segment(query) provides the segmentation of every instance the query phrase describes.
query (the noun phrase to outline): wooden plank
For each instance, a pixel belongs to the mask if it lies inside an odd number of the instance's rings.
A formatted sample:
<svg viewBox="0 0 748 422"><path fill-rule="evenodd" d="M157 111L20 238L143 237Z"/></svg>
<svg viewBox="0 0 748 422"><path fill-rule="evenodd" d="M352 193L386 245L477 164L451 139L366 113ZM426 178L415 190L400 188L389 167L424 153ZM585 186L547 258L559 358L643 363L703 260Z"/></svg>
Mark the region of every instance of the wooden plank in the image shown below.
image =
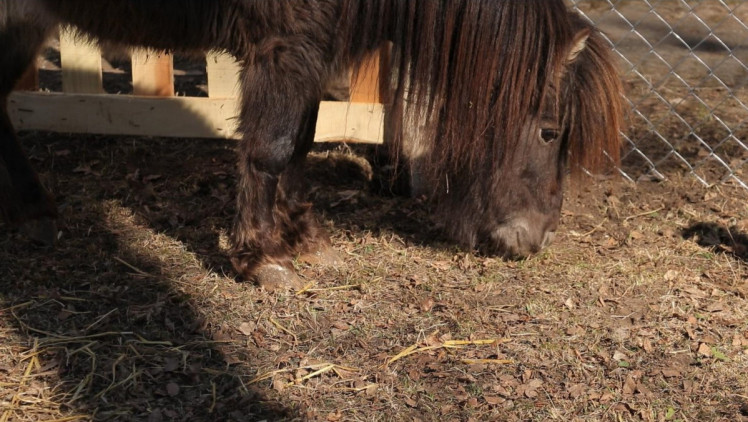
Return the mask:
<svg viewBox="0 0 748 422"><path fill-rule="evenodd" d="M189 97L154 98L123 95L69 94L14 92L9 99L9 112L14 125L19 130L39 130L70 133L86 133L178 137L213 138L237 138L236 131L237 100ZM315 140L321 142L346 140L365 143L382 143L383 107L378 104L356 104L336 102L322 102Z"/></svg>
<svg viewBox="0 0 748 422"><path fill-rule="evenodd" d="M234 57L228 54L219 52L209 52L206 56L206 67L208 82L208 94L210 98L239 98L239 72L240 68Z"/></svg>
<svg viewBox="0 0 748 422"><path fill-rule="evenodd" d="M126 95L37 93L15 92L9 97L9 112L17 130L41 130L70 133L121 134L125 135L230 138L235 130L236 103L232 101L216 101L205 98L179 97L158 98Z"/></svg>
<svg viewBox="0 0 748 422"><path fill-rule="evenodd" d="M320 110L315 132L315 142L323 142L340 141L344 140L361 143L381 144L383 139L383 132L384 110L381 104L352 103L335 101L323 101L320 105Z"/></svg>
<svg viewBox="0 0 748 422"><path fill-rule="evenodd" d="M97 94L103 92L102 83L102 77L101 54L97 46L90 41L76 34L69 28L62 28L60 34L60 49L63 85L63 93Z"/></svg>
<svg viewBox="0 0 748 422"><path fill-rule="evenodd" d="M370 56L365 60L357 74L352 74L350 97L350 102L363 103L386 103L389 86L387 82L389 79L389 46L384 46Z"/></svg>
<svg viewBox="0 0 748 422"><path fill-rule="evenodd" d="M173 57L170 53L141 49L137 49L132 56L132 73L133 91L135 95L148 96L169 97L174 96L175 91L174 84Z"/></svg>

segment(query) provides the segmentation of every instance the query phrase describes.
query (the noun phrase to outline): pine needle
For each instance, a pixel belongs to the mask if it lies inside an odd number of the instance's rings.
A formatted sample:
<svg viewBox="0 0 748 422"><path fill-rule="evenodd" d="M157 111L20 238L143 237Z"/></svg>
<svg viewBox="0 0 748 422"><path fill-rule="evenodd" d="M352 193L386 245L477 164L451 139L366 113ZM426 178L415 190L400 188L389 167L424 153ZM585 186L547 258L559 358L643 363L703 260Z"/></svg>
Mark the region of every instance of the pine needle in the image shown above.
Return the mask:
<svg viewBox="0 0 748 422"><path fill-rule="evenodd" d="M500 339L461 340L447 340L440 344L421 347L420 348L416 345L411 345L387 361L384 366L388 366L396 361L413 354L438 349L449 349L462 348L468 346L477 346L490 345L508 342L510 338L502 338ZM501 362L505 364L510 362Z"/></svg>

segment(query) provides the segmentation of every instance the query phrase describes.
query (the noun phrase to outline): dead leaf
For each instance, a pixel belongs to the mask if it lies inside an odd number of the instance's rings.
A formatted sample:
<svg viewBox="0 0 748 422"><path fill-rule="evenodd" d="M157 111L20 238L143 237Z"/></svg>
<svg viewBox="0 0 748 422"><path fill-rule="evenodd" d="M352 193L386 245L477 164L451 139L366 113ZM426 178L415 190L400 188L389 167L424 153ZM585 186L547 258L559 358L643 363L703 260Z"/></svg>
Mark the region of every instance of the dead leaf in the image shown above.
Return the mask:
<svg viewBox="0 0 748 422"><path fill-rule="evenodd" d="M244 361L235 355L236 354L230 353L224 353L224 355L223 359L226 364L230 365L234 365L239 364L243 362Z"/></svg>
<svg viewBox="0 0 748 422"><path fill-rule="evenodd" d="M93 167L96 166L102 162L99 160L93 160L88 163L83 165L80 165L77 169L81 169L78 172L82 173L86 175L101 176L102 173L99 171L93 170ZM72 170L76 173L76 169Z"/></svg>
<svg viewBox="0 0 748 422"><path fill-rule="evenodd" d="M231 334L226 331L222 328L217 331L213 333L212 338L214 341L221 342L229 342L233 339L232 338Z"/></svg>
<svg viewBox="0 0 748 422"><path fill-rule="evenodd" d="M637 384L634 378L630 375L629 375L624 382L622 389L622 393L625 395L632 395L636 392L637 386Z"/></svg>
<svg viewBox="0 0 748 422"><path fill-rule="evenodd" d="M434 304L434 302L432 298L426 298L425 300L421 301L420 308L423 312L428 312L433 308Z"/></svg>
<svg viewBox="0 0 748 422"><path fill-rule="evenodd" d="M693 286L689 286L682 289L682 292L688 294L684 296L695 298L703 298L707 297L707 293L697 287Z"/></svg>
<svg viewBox="0 0 748 422"><path fill-rule="evenodd" d="M256 323L244 322L238 327L239 333L240 331L243 335L248 336L252 335L256 328Z"/></svg>
<svg viewBox="0 0 748 422"><path fill-rule="evenodd" d="M525 396L528 398L534 398L538 396L538 394L536 390L528 389L524 389L523 391Z"/></svg>
<svg viewBox="0 0 748 422"><path fill-rule="evenodd" d="M578 383L580 384L575 384L567 388L567 393L570 398L575 399L580 397L586 392L587 386L584 384Z"/></svg>
<svg viewBox="0 0 748 422"><path fill-rule="evenodd" d="M663 369L661 372L664 377L669 378L677 377L681 375L680 371L676 369L672 368L668 369Z"/></svg>
<svg viewBox="0 0 748 422"><path fill-rule="evenodd" d="M565 332L565 334L570 336L583 335L585 334L585 329L582 327L575 325L576 326L568 327ZM575 351L579 357L579 351L575 350Z"/></svg>
<svg viewBox="0 0 748 422"><path fill-rule="evenodd" d="M537 390L543 385L542 381L538 379L533 379L521 386L521 388L525 396L529 398L534 398L538 396Z"/></svg>
<svg viewBox="0 0 748 422"><path fill-rule="evenodd" d="M689 339L694 340L696 339L696 336L692 329L688 326L686 326L685 328Z"/></svg>
<svg viewBox="0 0 748 422"><path fill-rule="evenodd" d="M286 388L288 381L285 380L280 378L277 378L273 380L273 389L277 391L281 391Z"/></svg>
<svg viewBox="0 0 748 422"><path fill-rule="evenodd" d="M614 339L620 342L622 342L629 339L631 332L630 334L630 329L625 327L619 327L614 329L611 335Z"/></svg>
<svg viewBox="0 0 748 422"><path fill-rule="evenodd" d="M451 263L446 261L434 261L429 264L438 271L446 271L450 269L451 267Z"/></svg>
<svg viewBox="0 0 748 422"><path fill-rule="evenodd" d="M675 280L679 276L679 272L671 269L666 272L664 276L665 281L666 281L670 282Z"/></svg>
<svg viewBox="0 0 748 422"><path fill-rule="evenodd" d="M456 262L458 263L458 267L462 270L468 270L472 268L473 266L473 262L471 258L472 255L468 253L463 254L465 255L459 256L459 255L455 257Z"/></svg>
<svg viewBox="0 0 748 422"><path fill-rule="evenodd" d="M637 393L638 393L644 396L651 396L651 392L644 384L640 382L641 383L637 383L636 388Z"/></svg>
<svg viewBox="0 0 748 422"><path fill-rule="evenodd" d="M604 248L609 249L615 249L619 247L619 242L615 239L611 237L609 237L602 245Z"/></svg>
<svg viewBox="0 0 748 422"><path fill-rule="evenodd" d="M339 409L336 412L328 414L326 420L332 422L336 422L342 419L342 414Z"/></svg>
<svg viewBox="0 0 748 422"><path fill-rule="evenodd" d="M163 415L161 409L157 408L150 412L150 413L147 420L149 422L162 422L163 420Z"/></svg>
<svg viewBox="0 0 748 422"><path fill-rule="evenodd" d="M483 398L486 402L487 404L492 405L498 405L504 402L506 400L498 396L483 396Z"/></svg>
<svg viewBox="0 0 748 422"><path fill-rule="evenodd" d="M706 311L714 313L722 312L729 308L721 301L713 303L706 307Z"/></svg>
<svg viewBox="0 0 748 422"><path fill-rule="evenodd" d="M252 337L257 346L261 348L265 346L265 338L263 333L259 330L254 330L251 334Z"/></svg>
<svg viewBox="0 0 748 422"><path fill-rule="evenodd" d="M58 320L63 321L65 320L72 315L74 315L74 311L72 309L64 308L59 312L57 316Z"/></svg>
<svg viewBox="0 0 748 422"><path fill-rule="evenodd" d="M175 358L170 357L165 359L165 363L163 369L166 372L172 372L177 370L180 366L180 362L179 360Z"/></svg>
<svg viewBox="0 0 748 422"><path fill-rule="evenodd" d="M372 397L376 395L378 391L378 384L372 384L368 386L367 386L365 390L365 394L370 397Z"/></svg>
<svg viewBox="0 0 748 422"><path fill-rule="evenodd" d="M572 298L568 298L564 303L566 307L570 310L574 310L576 306Z"/></svg>
<svg viewBox="0 0 748 422"><path fill-rule="evenodd" d="M337 329L342 331L346 331L350 329L350 326L346 323L343 321L336 321L332 323L332 326Z"/></svg>
<svg viewBox="0 0 748 422"><path fill-rule="evenodd" d="M603 393L599 400L603 404L611 402L615 397L614 397L613 393L609 392Z"/></svg>
<svg viewBox="0 0 748 422"><path fill-rule="evenodd" d="M610 408L612 411L620 413L624 413L625 412L629 414L629 415L633 415L635 412L634 410L629 404L621 402L616 404Z"/></svg>
<svg viewBox="0 0 748 422"><path fill-rule="evenodd" d="M347 202L351 202L349 203L355 204L357 201L355 197L359 195L362 192L358 190L346 190L338 192L338 195L340 199L331 203L329 207L336 207L342 203Z"/></svg>
<svg viewBox="0 0 748 422"><path fill-rule="evenodd" d="M734 333L732 340L732 345L736 347L740 347L743 346L748 345L748 339L747 339L742 335L738 333Z"/></svg>
<svg viewBox="0 0 748 422"><path fill-rule="evenodd" d="M629 235L632 240L639 240L643 238L644 238L644 234L641 233L641 232L634 230L632 231L631 231Z"/></svg>
<svg viewBox="0 0 748 422"><path fill-rule="evenodd" d="M177 383L171 382L167 384L166 389L168 394L173 397L179 394L180 388Z"/></svg>
<svg viewBox="0 0 748 422"><path fill-rule="evenodd" d="M712 357L713 353L711 347L705 343L700 343L700 344L697 351L699 355L706 357Z"/></svg>

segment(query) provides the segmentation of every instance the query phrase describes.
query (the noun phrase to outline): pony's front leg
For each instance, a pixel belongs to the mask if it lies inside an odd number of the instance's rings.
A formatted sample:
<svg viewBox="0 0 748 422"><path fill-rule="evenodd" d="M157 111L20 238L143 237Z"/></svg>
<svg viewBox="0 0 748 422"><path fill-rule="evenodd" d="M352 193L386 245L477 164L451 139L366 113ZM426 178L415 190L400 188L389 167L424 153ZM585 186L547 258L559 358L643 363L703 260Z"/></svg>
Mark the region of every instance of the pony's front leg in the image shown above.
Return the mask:
<svg viewBox="0 0 748 422"><path fill-rule="evenodd" d="M302 284L292 265L294 255L309 244L316 243L311 238L317 235L309 205L302 200L302 192L295 189L297 178L303 177L300 170L313 139L320 96L320 87L292 78L284 78L283 73L258 65L249 68L243 79L243 100L240 120L243 137L238 149L239 159L238 167L239 179L237 186L237 207L232 236L232 263L242 277L256 282L267 289L298 288Z"/></svg>

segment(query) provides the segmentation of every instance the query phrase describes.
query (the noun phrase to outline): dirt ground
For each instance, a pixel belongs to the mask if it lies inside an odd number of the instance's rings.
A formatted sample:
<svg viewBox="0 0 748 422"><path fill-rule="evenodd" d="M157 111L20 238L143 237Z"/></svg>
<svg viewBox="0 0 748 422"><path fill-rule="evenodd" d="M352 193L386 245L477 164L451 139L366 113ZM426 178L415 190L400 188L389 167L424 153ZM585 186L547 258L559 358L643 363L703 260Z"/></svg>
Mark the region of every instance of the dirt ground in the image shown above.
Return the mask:
<svg viewBox="0 0 748 422"><path fill-rule="evenodd" d="M587 181L568 195L557 242L549 250L524 261L506 262L461 251L442 240L419 201L373 193L368 180L371 171L358 156L341 148L317 152L313 158L313 200L346 266L322 272L299 262L299 270L310 286L297 294L269 294L251 284L236 282L226 255L226 235L233 211L234 161L231 143L212 140L109 138L26 133L22 139L62 208L59 246L54 250L40 248L5 226L0 232L0 416L5 420L534 420L748 420L748 334L747 301L748 213L745 189L727 185L707 189L689 176L666 182Z"/></svg>
<svg viewBox="0 0 748 422"><path fill-rule="evenodd" d="M712 0L698 1L662 0L655 2L632 0L605 1L591 0L571 0L575 5L605 33L614 46L631 108L631 126L626 132L623 155L623 167L631 180L654 179L663 180L670 171L690 171L707 184L718 183L735 175L742 181L748 154L748 129L744 123L748 114L746 86L748 82L748 28L748 4L738 0Z"/></svg>
<svg viewBox="0 0 748 422"><path fill-rule="evenodd" d="M682 162L657 167L664 177L645 177L635 184L621 178L587 178L568 189L556 243L540 254L522 261L503 261L462 250L445 241L421 201L380 193L367 148L319 144L310 161L311 201L346 265L325 271L298 261L298 271L309 284L301 291L272 295L248 283L237 282L225 251L234 208L235 171L232 141L86 136L28 132L20 138L61 209L58 247L41 248L0 222L0 421L310 421L469 420L748 421L748 192L732 178L708 188L684 170ZM657 128L677 145L683 128L664 122ZM646 163L630 157L622 169L630 174L647 174ZM630 134L658 139L634 118ZM630 89L648 99L647 92L634 77L626 79ZM189 67L183 74L188 88L201 80ZM720 181L725 175L705 165L703 174ZM639 145L656 153L660 145Z"/></svg>

